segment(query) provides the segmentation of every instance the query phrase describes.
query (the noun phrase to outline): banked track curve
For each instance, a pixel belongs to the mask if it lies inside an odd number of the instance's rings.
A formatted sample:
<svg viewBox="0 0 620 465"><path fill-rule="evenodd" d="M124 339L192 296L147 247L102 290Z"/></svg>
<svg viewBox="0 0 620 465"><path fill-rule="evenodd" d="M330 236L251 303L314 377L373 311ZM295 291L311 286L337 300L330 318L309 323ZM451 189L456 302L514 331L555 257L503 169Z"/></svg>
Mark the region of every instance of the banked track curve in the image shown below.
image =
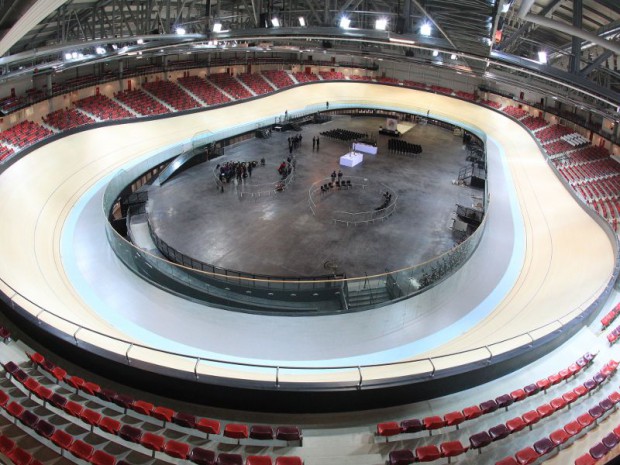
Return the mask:
<svg viewBox="0 0 620 465"><path fill-rule="evenodd" d="M614 271L615 247L607 233L575 200L546 163L535 141L519 124L489 109L446 96L397 87L363 83L320 83L291 89L248 102L207 111L157 120L110 126L84 131L44 145L8 168L0 177L0 216L6 219L0 244L0 290L18 305L71 337L79 327L41 311L42 307L65 319L127 341L148 344L109 323L93 310L74 286L64 266L61 245L63 231L71 211L89 190L108 179L118 169L136 162L163 147L186 143L199 131L215 132L236 125L315 105L362 100L367 103L423 114L430 109L435 117L476 129L489 135L500 146L514 185L523 222L525 243L523 265L514 284L497 307L468 331L415 358L438 357L459 352L464 355L450 358L450 364L467 363L481 354L466 351L507 339L550 323L535 336L542 336L557 329L595 301L608 285ZM83 331L79 336L95 346L103 345L108 352L124 355L128 345L119 342L118 346L101 336ZM339 382L341 374L317 372L292 374L293 379L301 383ZM412 367L405 364L378 368L368 374L372 378L408 376ZM179 363L178 358L162 356L148 362L191 372L196 369L194 360ZM224 377L252 379L257 374L240 367L237 371L226 367L210 371ZM525 337L506 343L516 346L529 339ZM259 373L256 380L268 380ZM402 359L414 358L404 354Z"/></svg>

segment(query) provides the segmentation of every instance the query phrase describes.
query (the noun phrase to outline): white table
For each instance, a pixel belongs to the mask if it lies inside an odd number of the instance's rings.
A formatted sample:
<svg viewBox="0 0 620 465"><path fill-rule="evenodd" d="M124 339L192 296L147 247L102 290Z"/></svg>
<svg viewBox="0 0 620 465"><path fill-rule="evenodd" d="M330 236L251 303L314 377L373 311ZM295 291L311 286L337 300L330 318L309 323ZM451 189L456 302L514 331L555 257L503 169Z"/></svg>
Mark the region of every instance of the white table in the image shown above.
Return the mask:
<svg viewBox="0 0 620 465"><path fill-rule="evenodd" d="M352 167L362 163L363 159L363 154L358 152L350 152L340 157L340 165L345 166Z"/></svg>
<svg viewBox="0 0 620 465"><path fill-rule="evenodd" d="M377 153L377 147L369 144L361 143L354 143L353 146L353 150L357 152L361 152L369 154L376 155Z"/></svg>

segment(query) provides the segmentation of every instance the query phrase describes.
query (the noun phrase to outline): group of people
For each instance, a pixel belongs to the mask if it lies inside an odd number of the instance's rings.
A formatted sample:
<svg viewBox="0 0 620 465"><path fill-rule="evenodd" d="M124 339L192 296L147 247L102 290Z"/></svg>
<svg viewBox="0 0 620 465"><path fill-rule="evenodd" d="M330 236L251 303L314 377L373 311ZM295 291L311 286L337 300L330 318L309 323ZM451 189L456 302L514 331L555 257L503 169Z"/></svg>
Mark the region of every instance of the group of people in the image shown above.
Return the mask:
<svg viewBox="0 0 620 465"><path fill-rule="evenodd" d="M383 194L383 202L381 206L376 208L375 210L382 210L386 208L390 205L392 198L392 194L387 191Z"/></svg>
<svg viewBox="0 0 620 465"><path fill-rule="evenodd" d="M229 183L235 178L239 183L243 179L252 176L252 170L260 164L256 161L243 162L239 161L229 161L215 167L219 170L219 179L222 184ZM264 159L261 159L261 165L264 165Z"/></svg>
<svg viewBox="0 0 620 465"><path fill-rule="evenodd" d="M333 171L331 175L331 179L332 183L334 183L336 179L337 176L339 182L340 181L342 180L343 174L340 168L336 174L336 170Z"/></svg>
<svg viewBox="0 0 620 465"><path fill-rule="evenodd" d="M283 181L287 176L289 176L293 169L295 165L295 161L293 157L288 157L287 160L283 160L279 166L277 170Z"/></svg>
<svg viewBox="0 0 620 465"><path fill-rule="evenodd" d="M288 138L289 154L291 154L292 156L293 149L298 149L301 145L302 140L302 136L303 135L299 134Z"/></svg>
<svg viewBox="0 0 620 465"><path fill-rule="evenodd" d="M317 152L319 150L320 142L320 140L318 136L314 136L316 137L313 137L313 149L314 151L316 147Z"/></svg>

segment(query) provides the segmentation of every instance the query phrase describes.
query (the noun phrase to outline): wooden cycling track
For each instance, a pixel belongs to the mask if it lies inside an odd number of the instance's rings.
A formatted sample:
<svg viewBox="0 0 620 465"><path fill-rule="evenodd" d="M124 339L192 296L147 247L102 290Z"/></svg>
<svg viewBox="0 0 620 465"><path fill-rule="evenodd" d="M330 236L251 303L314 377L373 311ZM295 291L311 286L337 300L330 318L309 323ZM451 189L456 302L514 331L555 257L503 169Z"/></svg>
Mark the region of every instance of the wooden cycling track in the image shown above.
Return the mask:
<svg viewBox="0 0 620 465"><path fill-rule="evenodd" d="M78 326L55 317L51 313L117 338L149 345L132 334L125 333L92 309L72 281L65 268L62 246L63 231L72 210L89 190L122 167L163 147L188 141L199 130L216 131L247 122L316 104L359 101L423 114L430 109L433 115L486 133L500 146L513 183L522 219L524 244L523 261L512 286L495 309L463 333L416 357L433 357L465 351L510 338L550 323L547 327L532 334L534 338L555 330L595 301L609 283L615 264L614 247L608 235L574 198L548 165L531 135L511 119L491 110L459 99L405 88L363 83L321 83L286 90L263 98L207 111L162 119L103 127L77 133L42 146L9 167L0 177L0 217L4 218L0 243L0 290L29 312L68 334L74 334ZM126 347L84 330L80 336L113 352L124 353ZM402 366L377 368L371 376L392 376L401 369L404 373L412 367ZM480 357L476 352L467 352L446 363L467 363L471 357ZM179 365L177 359L160 356L156 363ZM224 376L252 377L226 368L221 370ZM316 381L321 375L319 371L299 377ZM179 369L193 370L195 364L189 361ZM506 346L525 342L517 338ZM127 279L139 279L128 272ZM102 240L98 247L109 247ZM326 374L328 380L339 375ZM303 324L296 327L303 332Z"/></svg>

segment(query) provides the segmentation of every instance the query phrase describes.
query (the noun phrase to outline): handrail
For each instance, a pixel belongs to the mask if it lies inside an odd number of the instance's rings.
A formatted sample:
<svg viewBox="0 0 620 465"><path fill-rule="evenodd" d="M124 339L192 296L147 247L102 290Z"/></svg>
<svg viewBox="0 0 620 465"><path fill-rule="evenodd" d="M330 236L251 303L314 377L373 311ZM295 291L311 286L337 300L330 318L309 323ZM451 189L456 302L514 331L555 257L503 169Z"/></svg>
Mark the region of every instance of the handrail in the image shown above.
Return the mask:
<svg viewBox="0 0 620 465"><path fill-rule="evenodd" d="M280 365L261 364L255 363L232 361L225 361L218 359L198 356L165 350L119 338L89 327L81 325L44 308L22 295L0 277L0 282L19 296L45 313L67 323L77 326L81 329L114 341L127 344L127 359L129 365L132 361L128 356L129 350L134 347L149 349L155 352L200 361L219 363L240 367L265 368L295 370L338 370L379 368L389 366L394 366L426 361L430 362L434 366L434 361L486 349L490 352L489 360L492 356L498 356L487 348L507 343L526 336L535 341L532 333L542 330L557 322L557 319L531 329L523 333L480 346L469 349L432 357L418 358L389 362L369 364L320 366ZM602 291L610 290L617 275L617 267L615 273L609 277L608 283L602 286L589 296L586 301L590 300ZM581 314L589 309L584 309L580 303L576 308L564 314L560 319L568 316L576 310L582 310ZM596 299L591 306L600 304ZM17 305L21 308L14 300L10 299L13 305ZM37 320L43 322L40 318L34 316ZM432 373L437 372L434 367Z"/></svg>

